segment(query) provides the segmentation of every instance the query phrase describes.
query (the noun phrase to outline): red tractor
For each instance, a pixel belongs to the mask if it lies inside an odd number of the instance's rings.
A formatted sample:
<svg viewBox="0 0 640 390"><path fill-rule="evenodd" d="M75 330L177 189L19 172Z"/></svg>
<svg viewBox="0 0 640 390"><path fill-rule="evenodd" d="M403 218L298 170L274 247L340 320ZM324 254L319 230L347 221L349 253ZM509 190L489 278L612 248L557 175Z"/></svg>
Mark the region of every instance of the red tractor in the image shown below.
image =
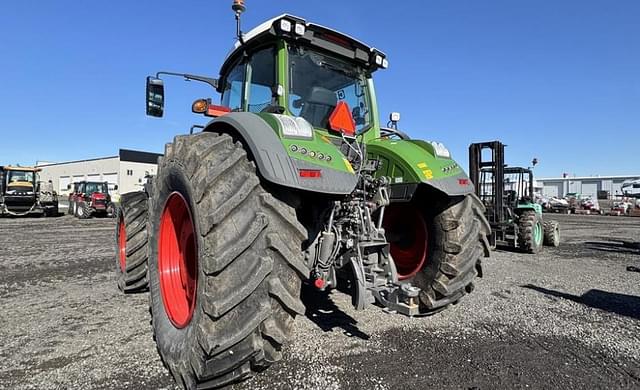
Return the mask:
<svg viewBox="0 0 640 390"><path fill-rule="evenodd" d="M73 215L81 219L87 219L94 215L99 216L107 216L112 206L111 198L108 192L108 182L95 182L83 181L81 182L73 183L73 189L70 193L68 198L69 206L68 213ZM71 184L68 189L72 189Z"/></svg>

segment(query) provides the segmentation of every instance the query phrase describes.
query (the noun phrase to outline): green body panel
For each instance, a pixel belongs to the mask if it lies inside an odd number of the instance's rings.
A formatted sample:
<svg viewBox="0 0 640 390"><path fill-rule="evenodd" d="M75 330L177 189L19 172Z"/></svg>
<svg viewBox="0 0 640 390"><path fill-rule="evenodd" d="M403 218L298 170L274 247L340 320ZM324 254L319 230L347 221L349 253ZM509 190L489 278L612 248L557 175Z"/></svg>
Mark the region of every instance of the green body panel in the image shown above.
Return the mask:
<svg viewBox="0 0 640 390"><path fill-rule="evenodd" d="M382 162L381 169L376 173L376 177L385 176L390 178L392 183L430 183L464 174L460 166L452 159L435 156L434 148L430 143L419 140L396 140L381 137L381 125L373 80L370 74L366 81L368 93L366 97L369 107L370 127L357 137L359 142L365 143L368 158L378 159ZM315 128L313 137L309 139L287 137L283 135L279 122L272 113L257 113L275 132L289 157L296 160L315 165L319 169L328 169L355 175L354 169L337 146L331 140L340 139L339 135L326 129ZM289 57L288 43L282 39L275 43L276 53L276 76L278 85L282 87L282 92L277 97L278 105L284 108L284 115L293 116L289 108ZM243 110L247 112L248 83L249 77L245 77L245 84L243 90ZM332 156L328 160L325 156Z"/></svg>
<svg viewBox="0 0 640 390"><path fill-rule="evenodd" d="M541 215L542 213L542 207L540 204L534 203L518 203L516 210L518 212L526 211L527 210L532 210L536 212L537 214Z"/></svg>
<svg viewBox="0 0 640 390"><path fill-rule="evenodd" d="M279 123L273 114L264 113L256 114L266 121L274 130L280 139L289 157L316 165L320 168L332 169L343 172L354 174L351 164L346 160L340 150L331 142L331 137L326 130L315 129L313 139L297 138L288 138L283 135ZM328 155L332 158L330 160L326 159ZM301 153L304 149L307 153Z"/></svg>
<svg viewBox="0 0 640 390"><path fill-rule="evenodd" d="M419 140L399 140L378 138L367 142L367 153L370 158L377 158L382 162L382 166L377 175L390 177L392 183L427 183L458 175L464 172L453 159L439 157L435 155L433 146L427 142Z"/></svg>

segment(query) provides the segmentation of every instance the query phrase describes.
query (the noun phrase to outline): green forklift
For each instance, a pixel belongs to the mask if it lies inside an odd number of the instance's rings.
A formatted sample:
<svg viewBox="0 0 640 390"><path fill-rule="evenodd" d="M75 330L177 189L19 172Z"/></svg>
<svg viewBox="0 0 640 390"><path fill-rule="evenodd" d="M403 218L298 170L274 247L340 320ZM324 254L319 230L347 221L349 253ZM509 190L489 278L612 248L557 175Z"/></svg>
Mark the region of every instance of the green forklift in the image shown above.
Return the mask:
<svg viewBox="0 0 640 390"><path fill-rule="evenodd" d="M489 237L489 242L492 248L501 247L515 248L527 253L535 254L542 250L543 245L558 247L560 242L559 225L557 221L543 221L542 206L534 201L534 176L531 169L520 167L507 167L504 162L504 144L498 141L472 143L469 148L469 171L470 177L475 186L476 195L480 198L486 209L485 214L491 226L492 231Z"/></svg>

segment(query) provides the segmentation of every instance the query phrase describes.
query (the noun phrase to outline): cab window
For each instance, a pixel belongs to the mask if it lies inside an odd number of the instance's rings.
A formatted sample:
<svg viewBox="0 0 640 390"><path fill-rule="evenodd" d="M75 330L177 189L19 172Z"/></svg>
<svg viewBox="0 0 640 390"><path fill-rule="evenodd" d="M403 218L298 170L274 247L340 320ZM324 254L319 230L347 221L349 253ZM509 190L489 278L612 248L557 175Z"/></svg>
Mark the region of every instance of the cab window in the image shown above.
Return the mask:
<svg viewBox="0 0 640 390"><path fill-rule="evenodd" d="M221 102L222 105L228 107L233 111L238 111L242 110L242 96L244 80L245 67L244 63L239 63L231 70L226 79Z"/></svg>
<svg viewBox="0 0 640 390"><path fill-rule="evenodd" d="M247 74L250 82L249 85L247 100L248 100L248 111L257 113L262 111L273 104L273 88L275 85L276 70L275 63L275 49L270 47L258 51L253 54L249 62Z"/></svg>

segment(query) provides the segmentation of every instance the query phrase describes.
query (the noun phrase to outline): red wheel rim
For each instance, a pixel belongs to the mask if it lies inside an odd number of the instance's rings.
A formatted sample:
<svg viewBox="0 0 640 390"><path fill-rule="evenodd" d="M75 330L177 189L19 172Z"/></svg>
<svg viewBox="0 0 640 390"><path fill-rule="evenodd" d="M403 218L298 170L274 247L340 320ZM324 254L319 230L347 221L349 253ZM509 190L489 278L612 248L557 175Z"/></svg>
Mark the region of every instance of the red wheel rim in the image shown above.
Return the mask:
<svg viewBox="0 0 640 390"><path fill-rule="evenodd" d="M126 231L124 217L121 216L119 220L119 235L118 239L119 253L119 260L121 271L125 273L126 267L126 242L127 240L126 235Z"/></svg>
<svg viewBox="0 0 640 390"><path fill-rule="evenodd" d="M187 202L179 192L173 192L168 198L161 216L160 223L158 246L158 261L160 288L164 306L167 316L176 328L183 328L188 325L193 315L196 298L197 276L197 255L194 224Z"/></svg>
<svg viewBox="0 0 640 390"><path fill-rule="evenodd" d="M428 248L428 230L422 212L410 204L398 204L386 207L383 223L387 238L390 243L390 250L396 267L399 280L407 279L412 277L424 267L427 258Z"/></svg>

